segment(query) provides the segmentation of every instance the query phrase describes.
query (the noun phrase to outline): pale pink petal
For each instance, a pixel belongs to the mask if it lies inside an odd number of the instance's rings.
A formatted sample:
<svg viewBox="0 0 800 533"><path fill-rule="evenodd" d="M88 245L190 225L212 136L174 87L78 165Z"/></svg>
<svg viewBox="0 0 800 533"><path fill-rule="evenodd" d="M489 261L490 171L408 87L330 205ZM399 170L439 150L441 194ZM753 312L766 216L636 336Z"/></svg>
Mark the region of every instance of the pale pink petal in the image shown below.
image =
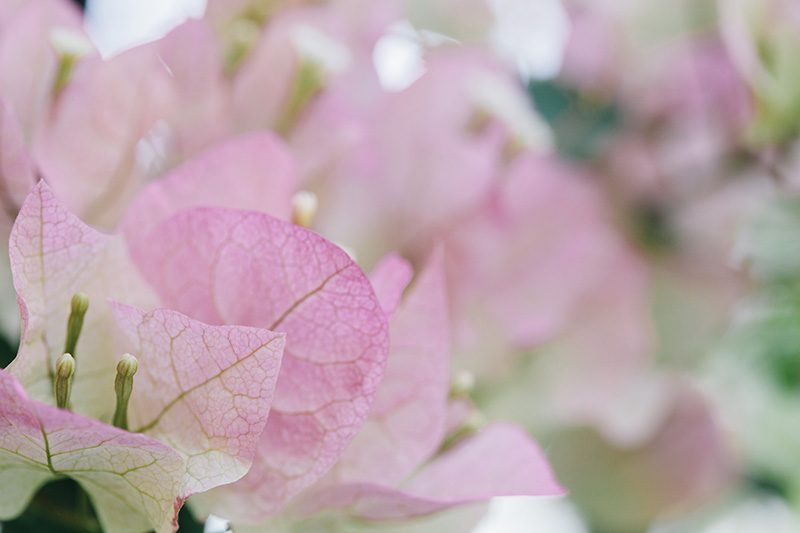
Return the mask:
<svg viewBox="0 0 800 533"><path fill-rule="evenodd" d="M434 244L487 201L501 174L506 148L513 132L492 114L484 97L488 86L499 86L525 101L516 81L489 53L446 48L426 56L428 72L402 92L380 94L370 106L357 106L348 99L348 85L336 84L309 107L309 112L292 136L292 146L302 153L303 174L320 197L320 207L315 226L327 237L353 248L361 263L368 266L390 250L399 250L407 257L417 261L427 256ZM318 137L333 123L343 134L326 142Z"/></svg>
<svg viewBox="0 0 800 533"><path fill-rule="evenodd" d="M26 138L29 141L33 132L45 118L52 102L56 72L59 60L57 53L52 44L50 38L53 29L59 28L81 33L82 22L79 10L71 2L55 1L35 1L16 12L9 22L0 32L0 95L13 106Z"/></svg>
<svg viewBox="0 0 800 533"><path fill-rule="evenodd" d="M181 498L239 479L249 469L256 445L266 423L275 389L285 337L267 330L240 326L208 326L174 311L162 309L147 313L137 308L114 303L112 308L129 341L128 347L139 363L129 409L130 430L149 434L168 444L185 457L186 465Z"/></svg>
<svg viewBox="0 0 800 533"><path fill-rule="evenodd" d="M278 12L276 19L272 20L267 28L259 28L261 33L238 68L232 81L232 112L235 123L241 130L249 131L275 127L282 109L287 108L291 95L292 83L297 73L299 63L297 53L290 44L291 29L298 23L292 21L292 13Z"/></svg>
<svg viewBox="0 0 800 533"><path fill-rule="evenodd" d="M387 316L390 321L400 300L402 294L413 274L413 270L409 262L393 252L381 259L371 270L369 277L378 299Z"/></svg>
<svg viewBox="0 0 800 533"><path fill-rule="evenodd" d="M530 496L561 495L565 492L557 481L543 452L539 446L522 427L507 422L495 422L488 425L476 435L456 444L453 449L434 459L402 487L412 493L452 500L474 500L497 496L525 495Z"/></svg>
<svg viewBox="0 0 800 533"><path fill-rule="evenodd" d="M395 485L407 477L424 461L435 453L445 438L448 399L450 388L450 347L447 299L441 261L441 253L437 252L417 278L396 312L390 327L390 347L385 376L370 415L359 433L326 479L340 482L364 482L389 485Z"/></svg>
<svg viewBox="0 0 800 533"><path fill-rule="evenodd" d="M287 333L287 341L273 407L251 472L236 484L219 489L206 502L226 516L240 515L255 522L275 513L286 500L330 469L366 418L382 377L388 345L386 317L366 277L345 252L308 230L261 213L209 208L198 208L176 214L165 222L132 253L146 278L153 284L168 305L207 323L253 325Z"/></svg>
<svg viewBox="0 0 800 533"><path fill-rule="evenodd" d="M0 98L0 221L0 226L4 235L9 231L23 201L26 196L35 183L34 168L26 148L24 139L13 108L4 99Z"/></svg>
<svg viewBox="0 0 800 533"><path fill-rule="evenodd" d="M33 153L43 177L67 206L84 220L109 228L115 227L123 211L148 178L159 174L167 164L164 152L169 146L169 128L160 122L179 103L172 89L172 79L168 69L159 58L157 45L152 43L122 53L108 60L93 57L81 60L75 67L71 80L61 91L46 128L34 140Z"/></svg>
<svg viewBox="0 0 800 533"><path fill-rule="evenodd" d="M533 349L561 332L578 316L584 316L587 304L618 270L623 267L636 277L636 287L642 287L638 280L645 274L643 265L611 224L599 191L582 171L551 158L521 155L510 164L504 181L479 210L463 220L445 240L446 264L454 323L454 342L461 364L478 375L498 375L508 370L509 357L486 358L485 353L510 354ZM643 314L647 304L644 293L639 293L638 302ZM625 352L632 359L640 359L642 354ZM635 294L630 306L637 305Z"/></svg>
<svg viewBox="0 0 800 533"><path fill-rule="evenodd" d="M189 19L155 43L159 50L158 56L170 71L173 88L179 96L179 103L167 109L168 115L164 117L172 132L173 164L195 155L231 133L230 101L227 78L224 71L224 65L217 35L209 20Z"/></svg>
<svg viewBox="0 0 800 533"><path fill-rule="evenodd" d="M187 208L205 206L252 210L264 212L285 220L291 219L292 195L297 191L297 180L294 162L288 149L280 138L268 131L244 136L221 143L147 187L131 207L122 224L123 233L131 244L146 235L172 214Z"/></svg>
<svg viewBox="0 0 800 533"><path fill-rule="evenodd" d="M3 496L0 500L0 519L6 520L21 513L38 488L47 481L58 477L67 476L77 481L89 495L104 530L125 533L135 533L154 528L160 533L174 532L177 528L177 513L183 502L178 496L184 460L169 447L146 435L133 434L72 412L29 400L22 386L9 374L0 369L0 481L3 487Z"/></svg>
<svg viewBox="0 0 800 533"><path fill-rule="evenodd" d="M31 0L5 0L0 6L0 30L11 20L13 20L13 16L20 10L31 3Z"/></svg>
<svg viewBox="0 0 800 533"><path fill-rule="evenodd" d="M160 40L124 52L107 60L97 58L85 59L77 65L69 83L60 93L46 129L34 141L34 154L44 177L66 204L85 221L108 228L115 228L128 205L148 180L157 177L230 133L227 91L213 31L205 22L188 21Z"/></svg>
<svg viewBox="0 0 800 533"><path fill-rule="evenodd" d="M90 302L76 350L77 371L72 396L72 410L98 418L111 419L114 403L113 383L116 361L113 336L114 320L105 298L117 299L144 307L152 307L156 298L142 280L128 257L127 248L121 239L101 233L84 224L63 206L43 182L34 187L23 204L11 234L9 246L11 266L23 324L20 352L8 368L22 383L34 398L53 404L51 376L56 358L63 353L71 299L75 293L82 291L88 294Z"/></svg>
<svg viewBox="0 0 800 533"><path fill-rule="evenodd" d="M381 178L374 184L391 215L404 222L399 231L406 238L427 237L431 227L450 226L461 212L478 204L485 196L491 183L497 178L501 151L507 136L496 128L488 127L480 131L471 131L471 125L481 113L486 113L476 95L483 80L496 78L508 81L498 63L490 55L460 50L449 50L431 54L427 62L427 73L402 92L387 94L377 107L372 120L375 156L381 168L373 175Z"/></svg>
<svg viewBox="0 0 800 533"><path fill-rule="evenodd" d="M475 436L464 440L432 461L399 489L375 484L359 483L333 487L308 495L295 511L302 514L317 512L327 508L348 508L351 515L369 520L383 520L402 519L438 512L453 506L486 500L496 496L551 496L562 495L566 492L558 483L541 449L521 427L507 423L492 423Z"/></svg>

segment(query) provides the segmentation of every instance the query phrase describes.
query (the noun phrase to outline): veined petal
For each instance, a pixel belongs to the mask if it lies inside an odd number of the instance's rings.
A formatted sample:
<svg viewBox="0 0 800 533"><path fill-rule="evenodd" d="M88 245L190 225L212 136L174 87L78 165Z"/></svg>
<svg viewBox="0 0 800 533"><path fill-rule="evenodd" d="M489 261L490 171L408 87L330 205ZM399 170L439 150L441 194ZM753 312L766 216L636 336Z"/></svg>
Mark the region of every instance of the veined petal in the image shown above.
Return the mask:
<svg viewBox="0 0 800 533"><path fill-rule="evenodd" d="M170 445L186 459L186 472L183 478L182 498L238 479L247 472L270 411L286 335L262 329L238 326L207 326L175 311L160 309L147 313L134 307L112 302L112 308L132 347L131 353L138 359L139 368L129 406L130 429L147 433Z"/></svg>
<svg viewBox="0 0 800 533"><path fill-rule="evenodd" d="M174 532L177 528L177 513L183 502L179 495L181 477L184 467L183 459L169 447L146 435L133 434L72 412L29 400L22 386L10 373L0 370L0 482L4 488L0 504L0 519L9 519L22 512L39 487L47 481L60 476L67 476L78 482L90 497L104 530L125 533L139 533L154 529L160 533Z"/></svg>
<svg viewBox="0 0 800 533"><path fill-rule="evenodd" d="M392 486L404 480L438 449L445 437L450 387L450 346L448 306L441 254L438 250L421 272L395 312L390 328L390 346L386 372L378 395L368 418L361 430L324 481L377 483Z"/></svg>
<svg viewBox="0 0 800 533"><path fill-rule="evenodd" d="M317 479L331 467L365 420L383 375L388 346L387 318L366 276L345 252L311 231L262 213L200 208L177 213L152 232L146 243L132 249L141 271L169 306L208 323L244 324L287 332L287 341L272 410L251 471L237 483L219 489L200 498L211 511L226 516L242 516L251 521L262 520L277 512L288 499Z"/></svg>

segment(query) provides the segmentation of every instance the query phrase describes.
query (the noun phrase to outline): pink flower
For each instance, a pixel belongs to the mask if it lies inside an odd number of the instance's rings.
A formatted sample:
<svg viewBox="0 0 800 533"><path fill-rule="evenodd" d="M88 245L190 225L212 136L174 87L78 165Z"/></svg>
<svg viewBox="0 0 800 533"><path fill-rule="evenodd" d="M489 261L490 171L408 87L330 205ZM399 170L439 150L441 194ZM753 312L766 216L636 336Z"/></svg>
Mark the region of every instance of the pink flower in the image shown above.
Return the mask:
<svg viewBox="0 0 800 533"><path fill-rule="evenodd" d="M408 519L441 511L453 506L482 501L500 495L561 495L564 491L556 481L540 448L521 427L505 422L492 423L476 433L455 440L454 445L445 444L448 431L450 396L450 361L449 316L441 254L436 252L401 301L400 296L411 275L410 265L395 255L386 256L370 275L383 308L391 320L389 357L385 376L371 411L359 433L327 475L295 498L279 517L267 525L253 526L253 531L285 522L299 524L319 513L336 511L340 520L357 519L375 521ZM207 493L196 500L199 507L232 519L238 528L247 531L252 514L247 508L248 494L253 486L240 482ZM227 506L219 504L220 493L232 495L225 499Z"/></svg>
<svg viewBox="0 0 800 533"><path fill-rule="evenodd" d="M289 498L325 472L363 423L383 375L386 353L386 318L367 279L344 252L307 230L259 213L204 208L182 211L138 241L100 233L85 225L62 206L42 183L31 192L20 213L11 240L12 262L24 325L21 352L3 375L10 395L19 398L3 413L9 421L26 416L28 432L40 435L38 442L48 441L50 433L65 431L70 440L58 453L70 454L88 441L71 436L89 427L97 441L124 447L116 453L99 448L98 455L120 453L127 459L104 467L93 454L82 462L89 476L74 475L96 504L103 527L113 531L172 530L176 512L188 496L243 477L257 456L251 475L264 481L254 513L273 513ZM40 404L53 402L53 362L63 351L72 295L83 291L91 302L76 349L76 367L69 412ZM86 417L109 421L112 416L114 372L117 356L126 351L138 358L139 371L130 401L129 428L142 434L132 435ZM73 475L60 466L44 472L28 466L42 458L30 450L22 459L12 455L9 465L40 473L24 477L16 503L3 511L4 518L19 513L42 481L52 474ZM128 490L107 491L116 481L102 481L92 469L122 473L136 467L148 481L131 489L145 495L135 499ZM10 421L0 439L8 443L3 461L25 436ZM204 322L167 309L147 311L107 299L151 309L164 302ZM291 340L281 363L285 334L258 328L256 324L284 331ZM126 512L111 511L131 498L134 502ZM40 425L33 424L34 412L47 414ZM158 453L159 460L145 463L142 457ZM29 401L17 379L34 399Z"/></svg>
<svg viewBox="0 0 800 533"><path fill-rule="evenodd" d="M474 446L489 451L512 443L516 454L499 454L502 458L527 464L517 478L509 477L502 460L485 470L481 479L470 480L450 469L443 476L452 476L452 486L442 479L443 486L429 492L406 492L410 484L401 485L423 462L435 457L446 436L450 383L450 317L440 254L419 278L395 314L394 310L411 273L408 263L393 255L376 267L371 280L381 306L360 291L350 296L352 311L376 321L392 319L390 351L387 372L368 417L366 411L349 412L355 404L342 403L328 414L317 411L322 400L312 398L317 390L330 399L347 393L306 374L307 366L289 362L290 358L304 360L333 356L340 350L361 353L364 340L376 341L379 330L341 337L322 330L309 333L302 321L274 325L276 313L268 303L283 298L277 279L286 278L290 286L297 283L293 276L301 276L301 286L317 283L338 270L332 265L303 265L287 259L299 272L285 269L269 283L271 263L283 264L273 256L293 256L300 244L282 237L287 227L253 213L232 214L206 210L172 213L203 202L220 205L257 207L259 180L242 180L235 192L223 186L224 176L234 174L233 166L257 153L252 142L260 137L247 136L179 169L174 175L147 188L122 224L141 270L169 304L209 323L269 324L271 329L287 330L289 341L279 383L294 383L297 390L285 391L290 405L297 405L299 389L307 389L310 397L298 404L317 412L310 417L282 415L281 389L262 441L262 448L251 472L239 482L193 498L198 511L219 514L240 523L257 523L276 515L286 504L304 515L328 506L352 506L357 500L325 503L331 492L346 485L346 491L371 492L385 506L409 497L416 502L408 514L429 513L454 505L507 493L537 494L557 492L551 474L536 444L520 429L506 424L492 425L473 439L468 439L436 462L461 463ZM346 441L320 435L316 446L333 451L315 464L302 460L301 453L320 454L306 442L276 440L272 433L318 435L316 427L332 417L348 421L356 413L356 422L367 420L340 460ZM369 372L368 351L359 360L329 368L327 379L336 383L338 367L347 384L352 369L360 367L359 374ZM237 236L245 228L255 228L269 240L286 243L281 251ZM355 280L334 279L323 284L325 292L348 294ZM456 486L469 481L487 490L457 495L447 493ZM303 313L307 321L320 322L315 313L328 313L309 300ZM316 340L295 352L291 341L298 338ZM338 458L333 470L304 493L296 495L323 474ZM262 258L261 264L251 264L242 254L246 250ZM329 326L346 333L351 329L335 322ZM329 353L317 352L321 338ZM334 263L351 262L343 257L333 256ZM340 435L352 434L347 427L339 427ZM227 276L227 283L213 281L221 275ZM277 163L274 177L284 176Z"/></svg>
<svg viewBox="0 0 800 533"><path fill-rule="evenodd" d="M246 495L215 495L217 505L234 505L256 521L278 512L284 503L327 471L361 427L366 418L383 375L388 345L387 320L368 280L347 253L308 230L254 211L236 211L213 208L199 208L179 212L139 238L131 238L132 254L140 270L165 304L210 324L242 324L286 332L288 338L272 412L262 436L254 465L239 485L247 487ZM151 213L146 200L133 207L124 225L129 235L135 234L140 216ZM157 200L164 197L156 191L177 181L156 184L143 198Z"/></svg>
<svg viewBox="0 0 800 533"><path fill-rule="evenodd" d="M35 186L23 205L11 236L12 264L23 322L20 353L2 374L1 472L16 476L2 510L3 519L19 514L42 482L55 476L70 476L80 483L92 499L104 529L115 531L174 531L177 513L186 497L239 478L247 471L272 404L285 336L263 329L241 326L209 326L168 309L145 310L105 300L109 298L152 307L156 300L135 271L121 237L102 234L85 225L59 203L45 184ZM66 401L56 393L60 408L69 404L71 411L47 405L64 381L60 356L69 345L74 357L71 391ZM132 393L122 399L114 381L134 373L139 370ZM73 318L78 304L85 314L76 334ZM135 434L107 425L113 414L117 425L129 426ZM119 403L127 404L127 424L116 417L125 414ZM134 355L133 364L129 355L116 362L124 351Z"/></svg>

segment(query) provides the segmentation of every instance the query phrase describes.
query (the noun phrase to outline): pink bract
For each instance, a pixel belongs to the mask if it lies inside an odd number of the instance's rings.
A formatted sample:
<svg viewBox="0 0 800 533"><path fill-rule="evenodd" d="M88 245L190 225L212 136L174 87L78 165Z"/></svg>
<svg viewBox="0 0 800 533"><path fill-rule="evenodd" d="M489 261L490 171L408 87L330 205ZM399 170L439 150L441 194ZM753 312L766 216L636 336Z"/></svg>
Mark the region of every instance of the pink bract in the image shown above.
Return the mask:
<svg viewBox="0 0 800 533"><path fill-rule="evenodd" d="M563 493L538 446L522 428L508 423L493 423L478 433L459 437L451 447L442 451L448 429L450 383L449 374L450 350L447 303L441 250L436 250L395 311L390 328L390 352L385 377L372 410L362 429L330 472L316 484L297 497L281 518L288 521L302 519L321 512L340 511L346 518L377 521L407 519L503 495L557 495ZM398 256L390 255L381 261L371 277L382 288L378 293L393 295L405 286L407 268ZM394 291L389 290L389 280L394 280Z"/></svg>
<svg viewBox="0 0 800 533"><path fill-rule="evenodd" d="M0 233L6 235L10 230L14 220L25 197L35 183L34 168L26 148L23 133L17 121L16 114L12 106L0 97L0 152L2 156L0 160L0 215Z"/></svg>
<svg viewBox="0 0 800 533"><path fill-rule="evenodd" d="M147 237L152 230L174 213L193 207L209 206L260 211L285 220L291 220L292 196L298 188L295 163L287 146L278 136L270 132L257 132L234 138L218 144L149 185L134 201L121 225L123 233L131 246L135 246L139 239ZM235 187L231 183L231 178L235 178Z"/></svg>
<svg viewBox="0 0 800 533"><path fill-rule="evenodd" d="M150 454L152 469L144 498L169 503L170 515L165 523L162 509L144 513L125 505L126 493L88 491L99 513L114 514L113 523L131 521L123 526L108 526L113 531L174 530L174 517L188 495L239 479L248 470L271 408L284 344L284 335L255 327L206 325L170 309L147 311L106 300L112 298L153 307L159 302L136 272L122 237L98 233L69 212L42 182L33 189L23 205L11 235L12 264L23 323L20 353L2 375L15 376L38 398L51 403L53 362L62 353L70 301L76 292L86 292L91 302L75 352L76 366L71 405L75 412L44 406L55 430L69 432L90 426L102 442L104 434L114 436L109 447L121 439L133 448L153 442L161 446L159 455ZM113 384L117 357L126 351L137 356L140 368L128 409L132 428L151 437L125 432L85 417L84 413L102 420L110 420L114 403ZM72 475L72 469L53 469L32 476L23 495L4 517L19 513L40 483L55 474ZM91 477L107 468L98 459L110 453L101 442L97 457L87 459L81 470ZM11 446L21 438L17 426L6 427L2 439ZM28 403L27 396L16 384L9 389L20 404ZM136 463L141 453L123 450L118 453ZM12 417L14 402L3 402L3 415ZM22 470L38 472L37 468L25 463ZM78 473L74 479L88 484ZM43 418L44 432L50 431ZM63 453L72 453L68 444Z"/></svg>
<svg viewBox="0 0 800 533"><path fill-rule="evenodd" d="M141 271L167 304L207 323L252 325L287 332L287 343L272 412L259 444L256 461L248 474L236 484L209 493L199 500L214 513L247 521L263 520L276 513L287 500L324 474L336 460L364 422L382 379L388 345L386 316L366 276L345 252L310 231L261 213L204 208L180 212L168 219L132 250Z"/></svg>
<svg viewBox="0 0 800 533"><path fill-rule="evenodd" d="M51 41L53 31L59 29L82 35L82 19L79 11L73 3L59 0L35 0L14 11L0 32L0 96L9 102L15 110L26 141L30 142L46 120L52 105L57 71L60 59Z"/></svg>

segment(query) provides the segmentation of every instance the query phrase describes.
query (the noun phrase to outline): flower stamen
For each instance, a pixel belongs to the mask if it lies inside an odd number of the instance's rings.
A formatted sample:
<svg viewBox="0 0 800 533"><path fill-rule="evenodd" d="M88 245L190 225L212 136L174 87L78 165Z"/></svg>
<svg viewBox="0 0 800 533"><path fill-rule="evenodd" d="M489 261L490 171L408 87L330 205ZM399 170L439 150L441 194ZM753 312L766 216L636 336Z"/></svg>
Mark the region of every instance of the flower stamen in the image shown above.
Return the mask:
<svg viewBox="0 0 800 533"><path fill-rule="evenodd" d="M129 354L124 354L117 365L116 370L117 370L114 387L116 395L116 407L113 419L113 425L122 429L128 430L128 420L127 416L128 404L133 387L133 377L138 369L138 362L136 358Z"/></svg>
<svg viewBox="0 0 800 533"><path fill-rule="evenodd" d="M317 197L312 191L301 190L292 197L293 217L293 223L303 227L310 227L312 223L318 207L318 201Z"/></svg>
<svg viewBox="0 0 800 533"><path fill-rule="evenodd" d="M58 93L67 83L72 73L73 68L77 60L89 54L93 51L93 46L89 40L83 35L73 30L65 28L56 28L51 32L50 39L52 45L59 56L59 64L53 87L54 93Z"/></svg>
<svg viewBox="0 0 800 533"><path fill-rule="evenodd" d="M76 362L72 355L68 353L63 353L56 361L56 369L54 379L54 393L57 407L64 409L68 409L69 405L73 380L76 366Z"/></svg>
<svg viewBox="0 0 800 533"><path fill-rule="evenodd" d="M75 354L75 350L83 326L84 318L88 308L89 302L88 295L82 292L78 292L73 297L71 301L71 311L68 319L65 346L63 352L69 354Z"/></svg>

